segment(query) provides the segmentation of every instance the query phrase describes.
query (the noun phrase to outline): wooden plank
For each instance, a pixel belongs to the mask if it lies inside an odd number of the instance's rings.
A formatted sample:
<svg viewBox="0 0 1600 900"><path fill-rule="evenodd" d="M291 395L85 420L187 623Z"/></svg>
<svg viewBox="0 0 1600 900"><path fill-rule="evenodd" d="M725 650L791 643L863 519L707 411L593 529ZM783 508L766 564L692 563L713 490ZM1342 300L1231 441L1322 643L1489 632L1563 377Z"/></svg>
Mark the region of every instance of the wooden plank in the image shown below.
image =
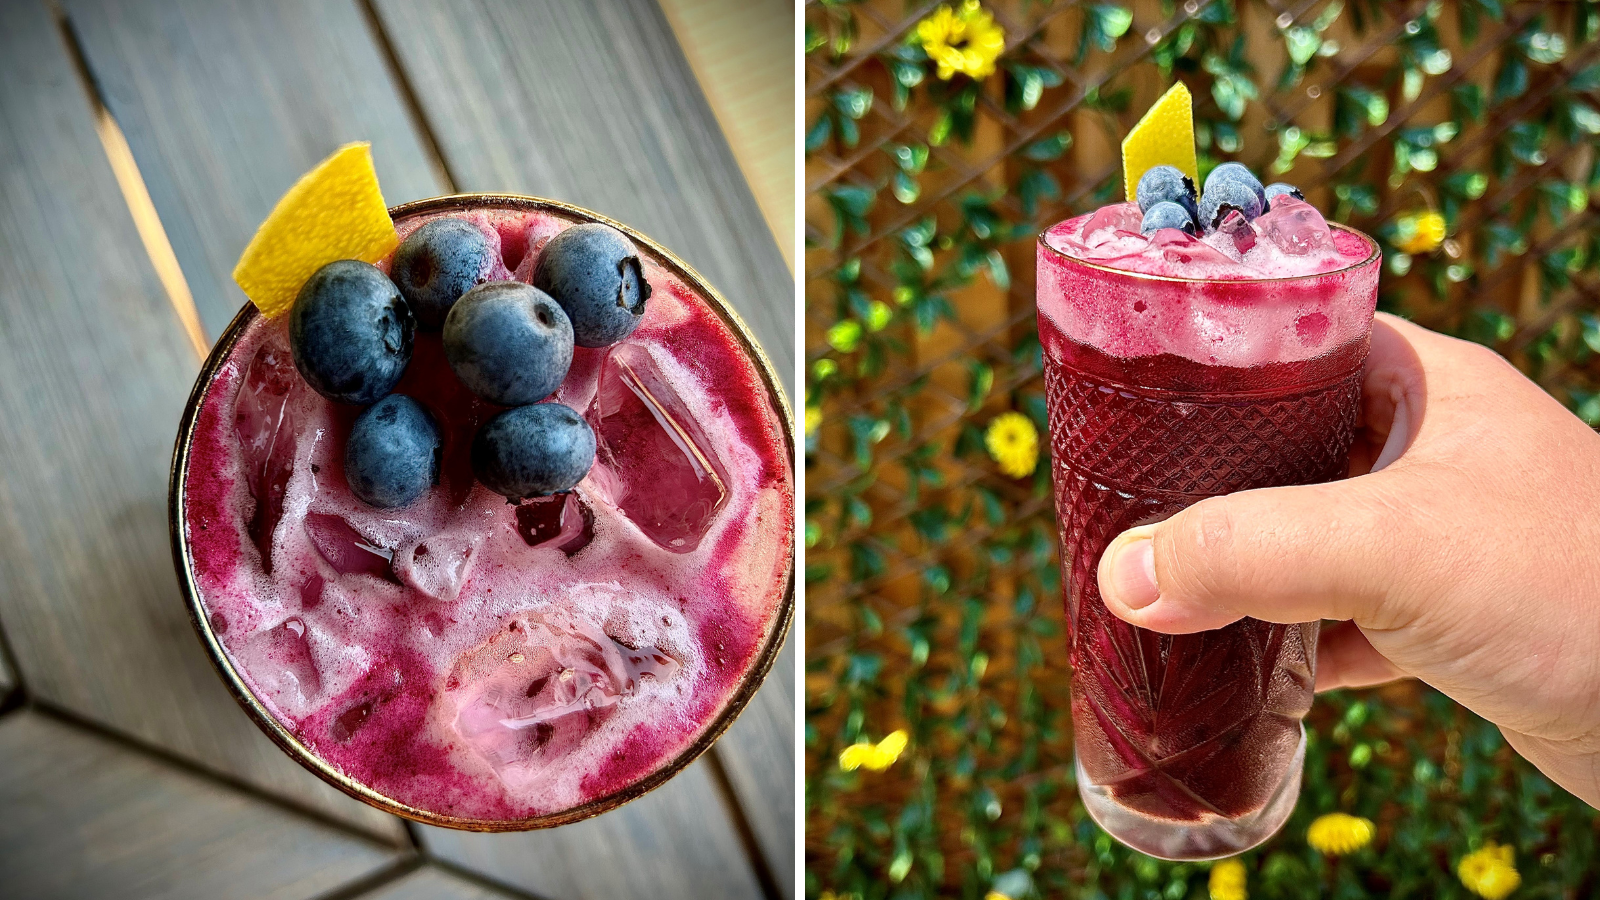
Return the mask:
<svg viewBox="0 0 1600 900"><path fill-rule="evenodd" d="M370 893L360 895L363 900L507 900L511 895L479 885L449 873L435 866L426 866Z"/></svg>
<svg viewBox="0 0 1600 900"><path fill-rule="evenodd" d="M16 685L16 679L11 664L3 646L0 646L0 701L5 700Z"/></svg>
<svg viewBox="0 0 1600 900"><path fill-rule="evenodd" d="M152 760L133 750L26 710L0 720L0 838L0 867L6 896L37 898L68 897L265 898L293 900L315 896L369 874L400 854L318 824Z"/></svg>
<svg viewBox="0 0 1600 900"><path fill-rule="evenodd" d="M230 276L241 251L278 198L302 174L340 144L370 139L385 198L392 203L443 193L364 16L354 1L326 2L319 0L67 0L66 8L107 106L124 132L194 298L207 337L214 340L246 299Z"/></svg>
<svg viewBox="0 0 1600 900"><path fill-rule="evenodd" d="M793 900L795 893L795 708L795 643L790 639L780 653L766 682L737 720L714 747L777 888L784 900Z"/></svg>
<svg viewBox="0 0 1600 900"><path fill-rule="evenodd" d="M637 227L677 253L717 286L751 325L792 395L794 280L661 11L653 0L611 0L589 3L504 0L376 0L385 31L459 188L530 193L577 203Z"/></svg>
<svg viewBox="0 0 1600 900"><path fill-rule="evenodd" d="M37 700L66 708L297 802L403 839L397 821L338 793L295 765L259 732L230 698L201 650L179 598L169 550L166 505L168 465L179 416L199 363L151 268L94 130L89 103L56 27L42 2L0 4L0 416L8 423L0 437L0 612L19 671Z"/></svg>
<svg viewBox="0 0 1600 900"><path fill-rule="evenodd" d="M707 898L758 898L763 893L725 814L705 804L716 802L716 792L704 762L697 762L655 791L601 816L557 829L513 834L474 834L427 827L418 828L424 848L436 856L551 900L703 900Z"/></svg>
<svg viewBox="0 0 1600 900"><path fill-rule="evenodd" d="M794 114L796 33L794 0L661 0L660 4L777 241L792 273L795 261L795 161L797 149Z"/></svg>

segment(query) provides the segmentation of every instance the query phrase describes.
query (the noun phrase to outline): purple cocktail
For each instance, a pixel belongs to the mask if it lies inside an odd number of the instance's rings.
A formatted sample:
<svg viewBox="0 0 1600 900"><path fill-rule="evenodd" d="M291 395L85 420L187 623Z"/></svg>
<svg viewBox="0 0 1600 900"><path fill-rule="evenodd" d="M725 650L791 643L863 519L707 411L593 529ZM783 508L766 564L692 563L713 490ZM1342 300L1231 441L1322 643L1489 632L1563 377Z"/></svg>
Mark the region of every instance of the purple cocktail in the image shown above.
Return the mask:
<svg viewBox="0 0 1600 900"><path fill-rule="evenodd" d="M581 413L597 440L594 468L569 492L512 503L474 478L471 445L481 426L500 410L468 390L447 361L439 332L420 332L396 393L418 401L436 421L442 439L434 486L402 508L377 508L354 496L345 474L344 446L361 408L328 401L303 381L291 357L287 317L269 320L248 307L220 341L200 378L180 436L173 495L178 564L201 634L229 685L267 733L308 768L362 800L409 817L450 827L501 830L561 824L606 810L659 784L710 745L754 692L778 650L792 605L794 487L786 408L765 360L726 305L674 257L633 233L651 293L637 330L606 348L577 347L567 376L551 399ZM401 237L445 214L479 228L498 253L488 281L529 281L545 243L592 213L532 198L470 196L415 203L394 212Z"/></svg>
<svg viewBox="0 0 1600 900"><path fill-rule="evenodd" d="M1198 227L1199 237L1168 227L1142 234L1140 207L1122 203L1055 225L1039 239L1037 294L1070 636L1078 785L1089 812L1112 836L1140 851L1167 859L1206 859L1235 854L1272 836L1294 808L1304 755L1303 719L1312 700L1317 624L1279 625L1248 619L1215 631L1170 637L1134 627L1108 613L1096 577L1099 558L1114 536L1129 528L1162 520L1204 498L1251 488L1330 481L1345 475L1375 303L1379 256L1371 240L1342 226L1330 230L1310 204L1279 195L1268 212L1249 222L1233 210L1226 229Z"/></svg>

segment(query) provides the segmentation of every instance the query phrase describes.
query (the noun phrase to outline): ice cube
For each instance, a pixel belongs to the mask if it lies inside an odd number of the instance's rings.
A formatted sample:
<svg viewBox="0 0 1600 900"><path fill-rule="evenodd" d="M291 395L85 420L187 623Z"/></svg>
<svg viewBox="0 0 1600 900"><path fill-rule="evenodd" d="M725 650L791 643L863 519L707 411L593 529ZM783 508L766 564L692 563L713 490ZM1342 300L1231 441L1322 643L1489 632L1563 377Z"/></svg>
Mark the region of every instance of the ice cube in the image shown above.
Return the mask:
<svg viewBox="0 0 1600 900"><path fill-rule="evenodd" d="M1321 312L1311 312L1299 316L1295 322L1296 335L1305 346L1314 348L1321 345L1329 332L1331 325L1331 320L1327 315Z"/></svg>
<svg viewBox="0 0 1600 900"><path fill-rule="evenodd" d="M330 692L338 706L326 702L315 716L319 721L315 728L326 727L328 736L340 743L348 742L373 722L375 717L397 699L408 696L415 700L419 688L415 685L409 685L400 667L390 660L384 660L363 670L355 682L341 692Z"/></svg>
<svg viewBox="0 0 1600 900"><path fill-rule="evenodd" d="M518 532L530 547L555 542L555 547L571 557L592 541L594 530L594 520L592 510L576 491L563 494L526 500L518 507L515 514Z"/></svg>
<svg viewBox="0 0 1600 900"><path fill-rule="evenodd" d="M449 602L458 598L462 587L470 576L473 565L477 558L480 541L477 536L462 533L446 532L432 535L421 541L401 548L393 555L393 569L399 580L436 599Z"/></svg>
<svg viewBox="0 0 1600 900"><path fill-rule="evenodd" d="M344 574L367 574L395 583L400 583L393 570L393 551L376 545L363 536L339 515L310 512L305 517L304 525L307 536L318 552L337 573Z"/></svg>
<svg viewBox="0 0 1600 900"><path fill-rule="evenodd" d="M264 571L272 573L272 537L281 518L287 487L294 468L294 423L291 400L300 381L287 344L281 335L274 334L261 345L249 365L239 389L234 409L234 421L248 488L255 502L247 529L260 554Z"/></svg>
<svg viewBox="0 0 1600 900"><path fill-rule="evenodd" d="M1256 245L1257 236L1250 223L1241 212L1232 209L1218 226L1217 231L1226 237L1241 256L1247 253Z"/></svg>
<svg viewBox="0 0 1600 900"><path fill-rule="evenodd" d="M1106 205L1095 212L1085 224L1081 232L1081 244L1092 249L1103 243L1117 238L1126 232L1136 236L1140 235L1142 215L1137 204L1129 202Z"/></svg>
<svg viewBox="0 0 1600 900"><path fill-rule="evenodd" d="M515 617L487 643L461 657L445 684L457 701L456 730L497 770L547 763L566 753L624 697L632 694L643 680L667 680L681 668L679 662L653 645L633 649L617 642L597 625L562 611L533 612Z"/></svg>
<svg viewBox="0 0 1600 900"><path fill-rule="evenodd" d="M322 680L313 658L306 622L297 615L260 632L251 638L244 652L246 666L251 678L272 695L284 699L296 699L301 703L309 703L320 693Z"/></svg>
<svg viewBox="0 0 1600 900"><path fill-rule="evenodd" d="M656 544L676 553L694 551L727 498L726 478L707 438L647 349L635 343L622 343L613 348L603 368L595 400L588 415L597 437L597 479L614 504Z"/></svg>
<svg viewBox="0 0 1600 900"><path fill-rule="evenodd" d="M1175 266L1191 266L1236 268L1235 261L1213 245L1176 229L1161 229L1150 239L1150 245L1169 263ZM1173 274L1189 277L1206 277L1198 272L1175 271Z"/></svg>
<svg viewBox="0 0 1600 900"><path fill-rule="evenodd" d="M1093 247L1080 247L1076 255L1085 261L1108 263L1142 254L1151 246L1150 239L1144 235L1126 232L1117 232L1111 237L1102 241Z"/></svg>
<svg viewBox="0 0 1600 900"><path fill-rule="evenodd" d="M1306 256L1334 250L1331 230L1322 216L1310 203L1287 196L1274 199L1271 210L1256 219L1253 224L1256 231L1262 238L1272 243L1285 254L1292 256Z"/></svg>

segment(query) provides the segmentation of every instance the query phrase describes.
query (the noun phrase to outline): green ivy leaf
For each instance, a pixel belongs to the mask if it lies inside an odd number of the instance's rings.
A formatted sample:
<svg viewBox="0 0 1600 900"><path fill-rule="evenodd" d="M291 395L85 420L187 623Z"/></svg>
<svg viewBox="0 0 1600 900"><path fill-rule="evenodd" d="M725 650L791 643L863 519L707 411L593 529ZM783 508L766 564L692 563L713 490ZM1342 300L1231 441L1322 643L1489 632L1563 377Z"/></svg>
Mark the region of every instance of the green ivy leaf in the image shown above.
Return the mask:
<svg viewBox="0 0 1600 900"><path fill-rule="evenodd" d="M1295 26L1284 31L1284 37L1289 57L1296 66L1304 66L1315 56L1322 44L1321 34L1311 28L1302 26Z"/></svg>
<svg viewBox="0 0 1600 900"><path fill-rule="evenodd" d="M1041 169L1029 167L1018 180L1017 193L1024 214L1031 219L1037 215L1041 200L1053 200L1061 198L1061 190L1059 184L1053 175Z"/></svg>
<svg viewBox="0 0 1600 900"><path fill-rule="evenodd" d="M1052 161L1060 157L1072 144L1072 138L1069 132L1062 130L1047 138L1034 142L1024 149L1023 154L1026 158L1038 162L1045 162Z"/></svg>
<svg viewBox="0 0 1600 900"><path fill-rule="evenodd" d="M1546 65L1551 65L1560 61L1565 57L1567 49L1565 38L1558 33L1538 31L1533 31L1521 35L1517 42L1523 53L1532 61Z"/></svg>
<svg viewBox="0 0 1600 900"><path fill-rule="evenodd" d="M829 345L838 352L845 353L851 353L857 348L863 335L863 331L861 323L853 319L846 319L835 324L828 329L826 339Z"/></svg>
<svg viewBox="0 0 1600 900"><path fill-rule="evenodd" d="M994 382L994 371L992 367L979 360L971 360L969 364L969 383L967 409L969 413L977 411L987 398Z"/></svg>
<svg viewBox="0 0 1600 900"><path fill-rule="evenodd" d="M804 145L805 153L809 155L823 147L832 134L832 119L827 113L820 115L807 132Z"/></svg>
<svg viewBox="0 0 1600 900"><path fill-rule="evenodd" d="M880 301L874 300L870 304L866 320L866 326L870 332L880 332L892 321L893 312L890 306Z"/></svg>
<svg viewBox="0 0 1600 900"><path fill-rule="evenodd" d="M1451 98L1453 114L1458 120L1482 121L1485 111L1485 102L1481 88L1475 83L1463 83L1451 88Z"/></svg>
<svg viewBox="0 0 1600 900"><path fill-rule="evenodd" d="M899 203L909 205L915 202L920 196L920 184L904 170L896 170L892 176L890 185L892 194Z"/></svg>
<svg viewBox="0 0 1600 900"><path fill-rule="evenodd" d="M833 102L839 113L853 120L858 120L864 117L871 107L873 99L873 92L869 86L842 90L834 93Z"/></svg>
<svg viewBox="0 0 1600 900"><path fill-rule="evenodd" d="M1106 3L1093 3L1086 7L1084 24L1081 31L1074 64L1082 64L1092 46L1109 53L1115 49L1117 39L1126 33L1132 22L1132 11L1119 5Z"/></svg>
<svg viewBox="0 0 1600 900"><path fill-rule="evenodd" d="M1530 82L1526 64L1517 56L1506 54L1495 79L1492 95L1492 102L1497 105L1525 93Z"/></svg>

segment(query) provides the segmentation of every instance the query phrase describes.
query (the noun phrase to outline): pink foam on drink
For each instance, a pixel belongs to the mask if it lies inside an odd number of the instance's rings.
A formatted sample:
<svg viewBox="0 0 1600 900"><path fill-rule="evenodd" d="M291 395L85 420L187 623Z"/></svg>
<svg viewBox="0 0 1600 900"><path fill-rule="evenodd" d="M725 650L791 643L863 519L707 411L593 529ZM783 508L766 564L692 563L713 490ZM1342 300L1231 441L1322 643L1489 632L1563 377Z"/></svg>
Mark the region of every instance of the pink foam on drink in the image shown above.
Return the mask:
<svg viewBox="0 0 1600 900"><path fill-rule="evenodd" d="M327 402L304 385L289 360L285 321L252 320L213 379L197 416L184 489L184 520L201 604L235 668L270 712L309 749L344 774L408 806L456 818L510 820L552 814L613 794L668 764L711 726L746 680L777 625L791 577L794 492L785 434L755 364L706 301L646 254L645 273L653 290L645 318L632 337L605 351L580 349L557 399L585 413L601 449L595 468L570 497L513 506L474 481L467 452L473 432L497 410L471 396L447 368L437 334L418 334L413 359L398 390L427 405L445 432L440 484L405 510L376 510L351 496L342 473L343 442L357 410ZM573 222L551 214L491 211L458 215L479 225L503 251L503 274L526 279L545 241ZM427 220L417 216L397 224L403 236Z"/></svg>
<svg viewBox="0 0 1600 900"><path fill-rule="evenodd" d="M1363 337L1371 319L1370 290L1352 290L1352 279L1376 284L1377 269L1358 265L1377 252L1368 239L1344 229L1328 229L1315 209L1301 201L1280 197L1271 211L1247 225L1249 236L1244 239L1219 231L1199 239L1165 228L1148 237L1127 230L1139 217L1133 204L1118 204L1056 224L1044 233L1039 257L1037 294L1040 311L1064 336L1115 357L1136 358L1170 354L1207 365L1246 367L1315 359Z"/></svg>

